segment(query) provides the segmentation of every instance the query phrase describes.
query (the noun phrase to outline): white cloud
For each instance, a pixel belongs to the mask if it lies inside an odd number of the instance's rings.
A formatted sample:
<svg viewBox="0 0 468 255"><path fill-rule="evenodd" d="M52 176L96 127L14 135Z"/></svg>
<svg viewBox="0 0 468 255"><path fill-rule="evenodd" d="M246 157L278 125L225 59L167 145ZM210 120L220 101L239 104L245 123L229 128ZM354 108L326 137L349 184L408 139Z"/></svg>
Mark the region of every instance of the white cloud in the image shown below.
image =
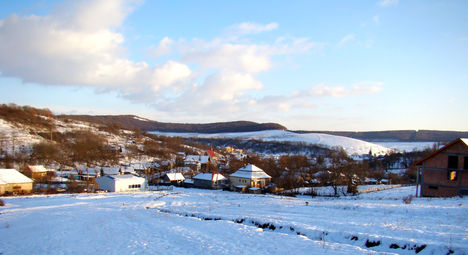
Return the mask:
<svg viewBox="0 0 468 255"><path fill-rule="evenodd" d="M172 51L172 47L174 43L174 41L168 37L164 37L160 42L158 46L150 48L149 53L150 56L154 58L157 58L161 56L170 54Z"/></svg>
<svg viewBox="0 0 468 255"><path fill-rule="evenodd" d="M274 22L265 25L257 23L251 22L245 22L243 23L237 24L230 27L229 30L232 34L237 35L257 34L259 33L266 32L274 30L278 28L278 24Z"/></svg>
<svg viewBox="0 0 468 255"><path fill-rule="evenodd" d="M297 54L320 52L326 44L312 41L308 38L282 37L268 43L251 43L247 38L221 37L206 41L197 39L187 40L182 38L177 40L165 37L149 52L153 57L180 55L178 59L168 61L152 67L145 61L138 62L128 59L124 46L125 36L117 31L135 5L135 1L83 0L62 3L48 16L25 16L12 15L0 21L0 71L2 76L20 78L22 82L62 86L83 86L90 87L102 92L116 91L125 98L135 101L153 104L155 109L169 114L183 113L183 116L190 116L194 111L204 115L211 115L215 118L224 116L228 113L237 116L271 110L281 112L290 111L297 106L310 106L311 95L290 96L280 95L271 95L258 99L251 96L251 92L263 89L264 85L255 75L271 70L279 58ZM278 28L278 24L241 23L230 28L242 35L255 34L274 30Z"/></svg>
<svg viewBox="0 0 468 255"><path fill-rule="evenodd" d="M252 44L219 43L217 40L211 42L195 41L188 44L182 49L183 60L190 63L199 63L205 68L212 68L229 69L251 73L256 73L269 70L272 65L268 55L265 51L263 46Z"/></svg>
<svg viewBox="0 0 468 255"><path fill-rule="evenodd" d="M309 90L309 95L323 97L342 97L357 96L361 96L367 94L379 93L382 89L383 83L381 82L361 82L352 85L350 89L343 86L338 86L332 87L324 84L320 84L315 86Z"/></svg>
<svg viewBox="0 0 468 255"><path fill-rule="evenodd" d="M245 91L250 90L259 90L263 88L263 84L259 81L253 78L250 74L244 73L240 73L228 70L223 70L208 77L207 78L204 85L200 90L201 94L202 94L200 98L204 98L209 97L214 101L218 100L225 101L231 101L239 98L243 96Z"/></svg>
<svg viewBox="0 0 468 255"><path fill-rule="evenodd" d="M399 2L399 0L380 0L378 4L383 7L394 5L397 5Z"/></svg>
<svg viewBox="0 0 468 255"><path fill-rule="evenodd" d="M191 78L192 72L189 67L183 64L173 61L169 61L159 68L156 68L153 73L153 90L156 91L174 84L187 82Z"/></svg>
<svg viewBox="0 0 468 255"><path fill-rule="evenodd" d="M65 85L94 87L100 90L113 89L125 94L143 94L151 88L155 91L186 79L192 74L187 65L171 61L159 67L151 67L145 62L135 62L126 58L125 54L126 50L121 46L125 39L123 35L113 30L120 26L125 18L133 8L135 1L99 0L101 1L71 1L60 4L50 16L33 16L23 17L13 14L1 21L0 32L0 69L3 76L19 78L25 82L53 85ZM170 39L165 39L161 42L166 45L170 44Z"/></svg>
<svg viewBox="0 0 468 255"><path fill-rule="evenodd" d="M341 47L342 46L347 43L354 40L355 39L355 35L353 34L348 34L346 35L339 41L337 45Z"/></svg>

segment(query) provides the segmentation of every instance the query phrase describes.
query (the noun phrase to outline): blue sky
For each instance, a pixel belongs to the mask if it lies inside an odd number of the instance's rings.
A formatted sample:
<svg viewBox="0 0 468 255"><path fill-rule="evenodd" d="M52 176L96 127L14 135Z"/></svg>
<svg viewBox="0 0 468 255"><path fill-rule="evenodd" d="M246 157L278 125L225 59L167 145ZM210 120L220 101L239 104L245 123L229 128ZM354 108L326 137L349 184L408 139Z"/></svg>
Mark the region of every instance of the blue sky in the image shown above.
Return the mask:
<svg viewBox="0 0 468 255"><path fill-rule="evenodd" d="M468 130L468 13L468 1L397 0L349 1L129 1L120 0L48 1L0 1L0 103L12 103L50 109L56 113L103 114L133 114L158 121L196 123L242 120L280 123L293 130L350 130L354 131L414 129Z"/></svg>

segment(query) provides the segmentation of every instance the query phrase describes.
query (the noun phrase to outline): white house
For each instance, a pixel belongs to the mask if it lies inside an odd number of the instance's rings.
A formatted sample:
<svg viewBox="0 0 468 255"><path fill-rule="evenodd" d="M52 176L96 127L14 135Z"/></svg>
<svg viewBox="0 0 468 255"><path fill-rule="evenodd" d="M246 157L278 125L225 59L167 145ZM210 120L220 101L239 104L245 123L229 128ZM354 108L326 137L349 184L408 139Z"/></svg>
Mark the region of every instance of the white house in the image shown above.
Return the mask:
<svg viewBox="0 0 468 255"><path fill-rule="evenodd" d="M95 179L98 184L99 189L108 191L113 192L117 192L136 191L145 190L146 182L145 178L140 177L133 175L109 175L101 177Z"/></svg>
<svg viewBox="0 0 468 255"><path fill-rule="evenodd" d="M245 187L250 188L259 189L263 189L271 181L271 177L267 174L261 169L254 165L250 164L242 168L241 168L229 176L231 183L231 188L235 190L238 189L244 189Z"/></svg>

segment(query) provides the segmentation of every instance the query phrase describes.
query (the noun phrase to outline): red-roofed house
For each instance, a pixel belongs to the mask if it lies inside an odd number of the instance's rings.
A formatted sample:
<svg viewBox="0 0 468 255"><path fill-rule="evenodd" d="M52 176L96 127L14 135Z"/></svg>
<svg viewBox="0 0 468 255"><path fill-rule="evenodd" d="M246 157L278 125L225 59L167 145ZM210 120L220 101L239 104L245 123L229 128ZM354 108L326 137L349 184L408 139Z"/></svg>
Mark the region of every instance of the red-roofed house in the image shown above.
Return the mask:
<svg viewBox="0 0 468 255"><path fill-rule="evenodd" d="M428 155L413 165L417 167L417 195L429 197L447 197L468 195L468 139L460 138L449 143L435 152Z"/></svg>

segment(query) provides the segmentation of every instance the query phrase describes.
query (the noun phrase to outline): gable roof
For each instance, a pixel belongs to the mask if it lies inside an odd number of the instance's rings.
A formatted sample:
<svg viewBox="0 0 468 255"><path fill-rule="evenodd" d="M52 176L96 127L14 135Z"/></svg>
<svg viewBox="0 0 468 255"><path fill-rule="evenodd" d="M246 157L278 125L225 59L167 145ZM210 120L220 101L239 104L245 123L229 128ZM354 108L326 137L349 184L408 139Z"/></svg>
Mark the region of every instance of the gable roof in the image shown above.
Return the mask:
<svg viewBox="0 0 468 255"><path fill-rule="evenodd" d="M261 179L270 178L272 177L267 174L261 169L254 165L250 164L246 166L242 168L241 168L229 176L234 177L235 177L251 179Z"/></svg>
<svg viewBox="0 0 468 255"><path fill-rule="evenodd" d="M0 182L4 183L2 184L19 183L31 183L34 181L21 173L14 169L0 169Z"/></svg>
<svg viewBox="0 0 468 255"><path fill-rule="evenodd" d="M206 180L214 182L224 180L227 178L222 175L223 174L215 173L200 173L193 177L193 179Z"/></svg>
<svg viewBox="0 0 468 255"><path fill-rule="evenodd" d="M166 175L170 181L184 181L185 179L185 177L180 173L166 173Z"/></svg>
<svg viewBox="0 0 468 255"><path fill-rule="evenodd" d="M210 157L209 156L193 155L187 155L184 161L185 161L186 164L190 164L190 163L194 164L198 164L198 163L202 164L206 164L210 159Z"/></svg>
<svg viewBox="0 0 468 255"><path fill-rule="evenodd" d="M27 165L28 168L33 172L47 172L48 170L42 165Z"/></svg>
<svg viewBox="0 0 468 255"><path fill-rule="evenodd" d="M436 151L432 153L431 153L420 160L414 163L412 166L416 166L421 164L425 161L440 153L445 150L449 148L455 144L460 143L464 144L464 146L468 147L468 138L459 138L450 142L446 145Z"/></svg>

